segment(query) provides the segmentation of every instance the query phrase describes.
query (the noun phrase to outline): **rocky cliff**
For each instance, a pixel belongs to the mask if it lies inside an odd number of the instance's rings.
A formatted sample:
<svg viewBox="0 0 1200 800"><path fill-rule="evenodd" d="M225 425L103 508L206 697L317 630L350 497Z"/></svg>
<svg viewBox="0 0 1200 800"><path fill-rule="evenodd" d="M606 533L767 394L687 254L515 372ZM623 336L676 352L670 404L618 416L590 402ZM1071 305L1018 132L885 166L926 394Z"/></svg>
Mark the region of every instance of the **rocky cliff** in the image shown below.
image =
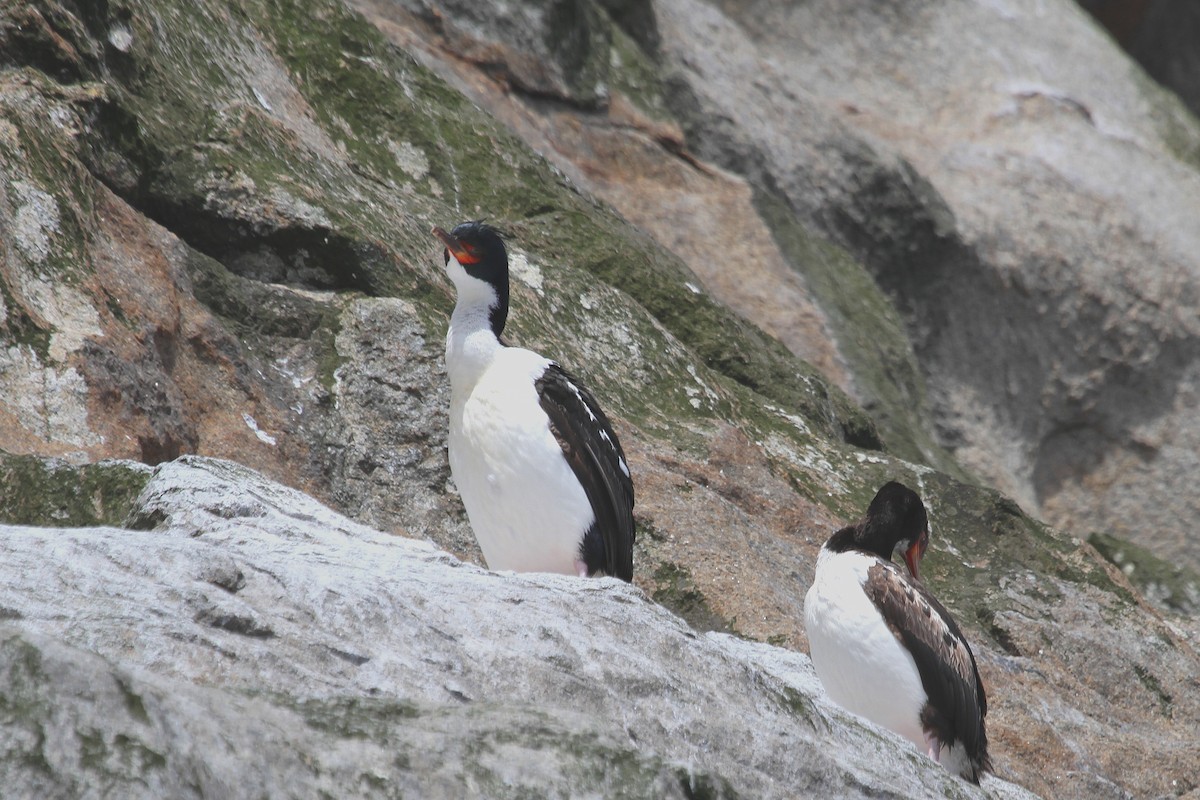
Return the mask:
<svg viewBox="0 0 1200 800"><path fill-rule="evenodd" d="M818 545L891 477L909 482L927 498L934 530L927 580L965 625L989 689L996 774L984 794L1071 797L1180 795L1195 790L1200 767L1196 594L1193 496L1184 488L1195 446L1197 233L1199 132L1180 104L1147 80L1070 2L911 5L551 1L521 5L325 0L113 0L104 5L38 0L0 8L0 381L0 509L3 528L5 771L33 796L506 795L756 796L976 794L824 704L807 667L800 610ZM638 485L636 587L486 574L407 536L479 562L447 470L441 340L452 298L429 227L482 215L509 232L515 274L511 338L557 356L591 385L617 423ZM354 523L243 468L310 494Z"/></svg>

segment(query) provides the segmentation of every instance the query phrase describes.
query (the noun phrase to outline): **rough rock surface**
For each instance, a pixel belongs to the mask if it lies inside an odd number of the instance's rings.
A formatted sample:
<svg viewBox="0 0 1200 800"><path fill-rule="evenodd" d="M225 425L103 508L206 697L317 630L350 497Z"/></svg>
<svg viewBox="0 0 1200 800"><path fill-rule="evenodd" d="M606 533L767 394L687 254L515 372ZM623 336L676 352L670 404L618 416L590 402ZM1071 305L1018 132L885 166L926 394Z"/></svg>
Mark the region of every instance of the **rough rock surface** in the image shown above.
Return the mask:
<svg viewBox="0 0 1200 800"><path fill-rule="evenodd" d="M645 86L632 96L651 111L614 99L607 115L569 114L528 101L518 110L482 85L476 95L534 141L545 140L576 177L685 257L710 288L888 418L907 416L895 384L913 404L908 421L883 427L898 445L914 437L924 460L938 457L918 434L895 429L928 426L961 463L1060 525L1077 531L1109 530L1200 566L1200 555L1188 535L1200 514L1186 477L1195 472L1200 433L1195 422L1200 364L1194 308L1200 291L1196 213L1200 206L1200 131L1175 98L1151 85L1072 2L922 3L900 11L855 4L664 0L655 4L662 99ZM902 310L928 387L930 409L901 347L884 361L888 379L878 380L851 339L862 318L846 314L820 283L828 267L810 251L788 252L795 217L842 244L874 273ZM730 231L711 223L709 208L730 204L755 220ZM664 139L676 152L685 144L702 162L683 163L660 151ZM659 146L658 170L643 167L645 142ZM677 172L712 189L679 191ZM656 101L668 107L678 121L653 117ZM726 188L741 177L750 187L740 193ZM784 277L788 261L806 277ZM829 317L838 350L829 354ZM794 220L779 222L778 202Z"/></svg>
<svg viewBox="0 0 1200 800"><path fill-rule="evenodd" d="M1200 512L1187 481L1195 469L1200 434L1195 415L1200 376L1200 324L1192 311L1200 295L1200 230L1192 222L1200 205L1197 125L1173 97L1140 78L1138 70L1071 2L929 3L883 12L861 3L728 3L728 16L691 0L668 0L657 6L665 48L676 57L697 105L689 115L700 150L722 160L756 157L796 210L848 245L875 273L904 311L928 384L941 439L965 465L1061 526L1084 533L1100 529L1137 539L1165 555L1200 563L1191 532ZM721 119L751 120L728 132L713 122ZM699 52L723 54L702 62Z"/></svg>
<svg viewBox="0 0 1200 800"><path fill-rule="evenodd" d="M872 411L894 452L953 470L932 437L964 466L1067 530L1114 532L1197 568L1200 557L1190 533L1200 513L1186 477L1195 472L1200 433L1194 420L1200 386L1195 305L1200 289L1196 214L1200 206L1200 129L1175 97L1152 85L1073 2L921 3L901 11L864 4L664 0L650 5L655 49L648 53L614 33L607 108L544 102L518 84L498 82L496 63L516 62L523 43L490 31L493 59L486 70L415 15L407 21L390 0L359 0L383 28L552 158L561 168L683 257L709 290L815 365ZM908 332L863 273L865 265L895 301ZM1186 21L1170 30L1186 38Z"/></svg>
<svg viewBox="0 0 1200 800"><path fill-rule="evenodd" d="M1022 290L950 270L959 254L981 276L997 264L979 244L986 233L1022 259L1066 224L1080 226L1055 246L1097 241L1082 219L1045 220L1048 200L1035 191L1016 214L1011 193L1025 175L976 168L977 194L937 171L963 113L1005 101L982 133L1047 144L1047 132L1092 133L1142 107L1128 145L1164 183L1155 191L1190 202L1194 124L1147 86L1143 96L1110 74L1118 101L1081 126L1049 92L987 82L993 53L1008 53L1011 69L1058 69L1034 44L1108 64L1120 57L1068 3L991 2L956 5L958 29L935 1L884 13L870 4L796 6L788 19L774 5L556 1L526 4L527 30L488 24L498 5L364 2L365 18L335 0L113 0L103 5L40 0L0 9L0 520L47 526L79 556L128 535L171 568L200 565L176 538L145 531L174 524L137 499L150 473L96 462L110 456L161 465L187 452L232 459L307 492L371 528L428 539L463 559L479 561L445 465L442 341L451 294L428 226L486 215L509 232L515 273L511 339L555 355L589 383L616 422L638 483L636 586L694 626L805 651L800 609L818 545L893 477L919 488L930 507L936 540L925 572L972 639L991 698L990 729L998 776L1052 797L1161 796L1193 792L1200 764L1194 576L1170 575L1107 538L1093 537L1120 572L1076 531L1050 530L997 492L976 486L945 446L1036 510L1054 506L1029 492L1022 440L985 464L992 422L956 423L954 382L997 375L947 374L938 345L1038 368L1025 327L1056 318L1015 316L999 347L979 329L999 307L1022 310ZM162 630L164 619L130 616L120 659L87 619L105 582L65 568L78 585L70 632L31 612L21 640L60 665L76 659L149 682L163 728L193 731L200 748L212 717L236 725L237 667L210 659L201 699L171 705L184 651L136 648L139 628ZM246 648L270 648L311 611L307 594L238 606L263 576L217 561L214 589L188 595L187 619ZM546 725L494 716L475 740L457 720L419 728L457 753L557 747L565 717L551 710ZM915 89L935 55L955 62L960 33L986 30L997 39L965 66L991 93L963 85L943 104ZM350 686L337 700L351 729L407 742L409 709ZM746 764L716 776L663 750L649 761L630 755L630 774L669 782L681 762L698 786L757 785ZM1111 356L1081 396L1099 400L1121 361L1107 351L1072 353L1073 322L1046 335L1068 367ZM1178 297L1149 280L1152 319L1184 329L1188 266L1181 261ZM421 787L461 789L464 774L414 753L408 770ZM1057 286L1047 310L1092 301L1112 264L1088 265L1086 291ZM559 628L538 653L562 660L562 684L578 685L578 652ZM74 688L37 705L103 719ZM328 728L308 739L324 775L361 774L325 761ZM606 754L628 745L608 719L590 721ZM1179 161L1164 175L1154 127L1170 132ZM781 48L759 18L784 32L805 28L804 50ZM921 310L931 264L948 305ZM593 750L571 767L605 793ZM1009 411L1028 422L1045 410L1017 391ZM1143 345L1138 326L1105 334L1115 347ZM1096 223L1103 232L1124 207L1115 191ZM226 531L201 501L182 515ZM991 180L1003 185L993 228L986 223ZM1011 162L1033 173L1062 147ZM147 754L134 748L104 766L115 774ZM350 672L359 649L320 662ZM891 106L912 95L936 116ZM581 591L555 582L520 578L515 585ZM1125 185L1147 179L1118 158ZM493 579L458 567L464 587ZM246 539L236 551L250 559L264 541ZM1071 260L1052 262L1057 277L1073 275ZM291 715L277 736L303 735ZM284 744L264 761L291 764ZM1083 38L1057 49L1051 32ZM555 774L530 780L552 794ZM800 56L839 66L828 75ZM1149 352L1136 380L1157 369ZM761 647L716 637L721 648ZM803 658L763 648L789 664ZM894 68L871 70L881 53Z"/></svg>
<svg viewBox="0 0 1200 800"><path fill-rule="evenodd" d="M988 778L980 791L965 785L888 733L860 723L823 700L810 664L802 654L719 634L699 635L637 589L618 581L491 573L458 561L429 545L369 529L231 462L187 458L157 467L132 511L133 529L0 527L0 556L7 567L0 579L3 773L6 797L526 797L764 798L815 794L844 797L1032 797L1011 784Z"/></svg>

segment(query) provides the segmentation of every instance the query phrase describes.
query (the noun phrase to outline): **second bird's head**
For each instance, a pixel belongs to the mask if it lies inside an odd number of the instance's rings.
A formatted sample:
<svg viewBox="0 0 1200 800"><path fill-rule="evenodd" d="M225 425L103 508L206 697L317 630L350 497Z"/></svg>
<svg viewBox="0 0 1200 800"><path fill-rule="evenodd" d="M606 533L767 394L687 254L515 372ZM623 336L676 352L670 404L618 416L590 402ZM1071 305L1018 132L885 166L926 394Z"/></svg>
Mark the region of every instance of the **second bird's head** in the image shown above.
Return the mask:
<svg viewBox="0 0 1200 800"><path fill-rule="evenodd" d="M886 484L879 490L868 509L862 533L864 540L873 543L877 553L888 560L894 552L900 552L913 577L919 581L919 564L925 553L929 539L929 523L926 509L918 494L902 484L893 481Z"/></svg>
<svg viewBox="0 0 1200 800"><path fill-rule="evenodd" d="M436 226L431 231L444 245L444 257L448 274L455 285L459 307L480 307L490 309L489 317L493 331L498 336L502 333L507 317L509 302L509 276L507 252L502 237L496 229L482 221L470 221L459 224L450 233Z"/></svg>

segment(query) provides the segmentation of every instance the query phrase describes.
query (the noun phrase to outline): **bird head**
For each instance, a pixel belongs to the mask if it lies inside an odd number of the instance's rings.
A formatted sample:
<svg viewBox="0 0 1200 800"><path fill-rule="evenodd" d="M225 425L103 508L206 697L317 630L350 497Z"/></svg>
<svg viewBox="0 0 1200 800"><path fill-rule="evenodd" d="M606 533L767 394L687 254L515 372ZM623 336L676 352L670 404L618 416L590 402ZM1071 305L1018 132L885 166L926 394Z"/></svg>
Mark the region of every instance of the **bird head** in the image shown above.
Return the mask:
<svg viewBox="0 0 1200 800"><path fill-rule="evenodd" d="M509 281L508 258L504 242L498 230L482 221L469 221L457 225L450 233L435 225L431 232L444 244L444 258L448 274L455 285L460 305L476 303L490 308L491 325L498 337L502 332L507 318L509 298Z"/></svg>
<svg viewBox="0 0 1200 800"><path fill-rule="evenodd" d="M929 539L929 526L927 513L924 504L916 493L902 484L892 481L883 486L869 505L862 531L863 540L875 546L871 549L888 559L897 551L901 552L908 568L914 579L920 580L919 565L927 548Z"/></svg>

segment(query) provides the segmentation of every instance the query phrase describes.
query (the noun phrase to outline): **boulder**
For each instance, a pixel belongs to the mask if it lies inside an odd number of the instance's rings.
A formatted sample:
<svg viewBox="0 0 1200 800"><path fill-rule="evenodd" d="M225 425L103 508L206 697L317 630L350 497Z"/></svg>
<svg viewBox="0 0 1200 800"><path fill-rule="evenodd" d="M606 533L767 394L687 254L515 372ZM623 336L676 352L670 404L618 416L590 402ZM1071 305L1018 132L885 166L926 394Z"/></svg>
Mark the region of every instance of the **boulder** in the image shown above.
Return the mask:
<svg viewBox="0 0 1200 800"><path fill-rule="evenodd" d="M463 563L428 544L372 530L233 462L188 457L156 467L132 509L128 527L1 527L0 632L5 791L9 797L466 797L787 797L797 792L846 797L1033 797L996 778L970 788L898 739L827 704L805 655L721 634L700 635L637 589L618 580L496 574Z"/></svg>

